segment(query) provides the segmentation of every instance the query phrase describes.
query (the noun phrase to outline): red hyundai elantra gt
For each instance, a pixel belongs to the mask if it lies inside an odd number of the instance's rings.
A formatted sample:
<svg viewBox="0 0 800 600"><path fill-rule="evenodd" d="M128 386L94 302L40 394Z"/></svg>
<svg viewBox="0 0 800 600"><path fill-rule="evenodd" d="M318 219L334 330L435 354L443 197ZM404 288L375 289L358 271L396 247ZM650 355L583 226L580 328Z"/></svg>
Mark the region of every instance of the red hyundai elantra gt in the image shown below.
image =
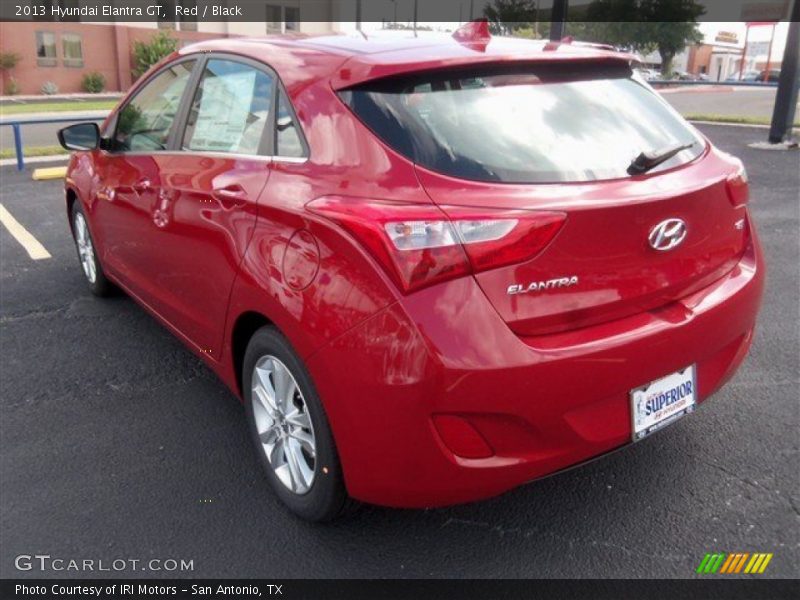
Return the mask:
<svg viewBox="0 0 800 600"><path fill-rule="evenodd" d="M145 74L100 129L85 123L61 130L61 143L74 151L66 181L67 210L84 273L95 295L120 287L158 318L242 397L257 451L272 488L292 511L308 520L336 517L350 498L397 507L437 506L485 498L640 439L694 410L735 373L751 342L763 286L764 261L748 211L748 185L742 163L715 148L633 73L630 56L590 46L489 38L480 26L469 26L451 38L371 40L347 37L214 41L185 47Z"/></svg>

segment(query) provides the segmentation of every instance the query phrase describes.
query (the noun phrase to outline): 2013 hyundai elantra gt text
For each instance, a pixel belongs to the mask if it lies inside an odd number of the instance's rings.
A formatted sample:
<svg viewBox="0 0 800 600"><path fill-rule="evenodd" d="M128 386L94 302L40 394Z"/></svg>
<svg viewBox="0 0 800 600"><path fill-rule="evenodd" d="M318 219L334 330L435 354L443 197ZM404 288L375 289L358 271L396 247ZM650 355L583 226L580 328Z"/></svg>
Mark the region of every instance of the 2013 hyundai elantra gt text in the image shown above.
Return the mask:
<svg viewBox="0 0 800 600"><path fill-rule="evenodd" d="M290 509L306 519L327 520L339 514L350 498L397 507L437 506L485 498L636 441L695 410L736 371L751 343L763 285L764 263L748 208L748 183L740 161L717 149L631 71L631 56L588 45L490 38L481 24L470 24L451 37L370 39L359 36L220 40L184 47L143 76L102 126L79 124L60 131L61 142L74 152L66 181L66 204L82 268L94 294L122 288L182 340L243 400L252 436L269 484Z"/></svg>

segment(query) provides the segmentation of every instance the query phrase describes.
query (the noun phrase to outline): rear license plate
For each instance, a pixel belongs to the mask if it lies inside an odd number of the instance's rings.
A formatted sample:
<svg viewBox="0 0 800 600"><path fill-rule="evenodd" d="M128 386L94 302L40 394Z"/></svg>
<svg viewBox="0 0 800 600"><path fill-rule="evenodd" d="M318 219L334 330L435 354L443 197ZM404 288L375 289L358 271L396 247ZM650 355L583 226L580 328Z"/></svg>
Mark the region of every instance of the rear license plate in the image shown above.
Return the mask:
<svg viewBox="0 0 800 600"><path fill-rule="evenodd" d="M637 441L671 423L694 410L696 405L696 370L694 364L682 370L671 374L631 391L630 395L632 415L632 441Z"/></svg>

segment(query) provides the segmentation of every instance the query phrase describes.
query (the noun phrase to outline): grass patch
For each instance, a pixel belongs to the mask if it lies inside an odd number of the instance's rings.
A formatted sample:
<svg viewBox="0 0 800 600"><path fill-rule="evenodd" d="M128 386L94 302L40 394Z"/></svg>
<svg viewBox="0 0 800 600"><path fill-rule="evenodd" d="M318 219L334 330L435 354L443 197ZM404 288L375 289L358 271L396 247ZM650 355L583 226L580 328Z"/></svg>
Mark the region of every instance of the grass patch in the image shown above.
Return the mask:
<svg viewBox="0 0 800 600"><path fill-rule="evenodd" d="M23 148L23 155L27 157L50 156L67 154L67 151L59 145L49 145L47 146L27 146ZM0 150L0 159L9 159L17 157L13 148L6 149Z"/></svg>
<svg viewBox="0 0 800 600"><path fill-rule="evenodd" d="M687 120L716 122L723 123L743 124L748 125L771 125L771 117L757 117L733 116L714 114L696 114L690 113L683 115ZM794 121L794 127L800 127L800 121Z"/></svg>
<svg viewBox="0 0 800 600"><path fill-rule="evenodd" d="M71 112L98 110L110 110L117 104L117 100L95 100L90 101L47 102L24 104L13 104L0 106L0 116L6 116L30 113L47 112Z"/></svg>

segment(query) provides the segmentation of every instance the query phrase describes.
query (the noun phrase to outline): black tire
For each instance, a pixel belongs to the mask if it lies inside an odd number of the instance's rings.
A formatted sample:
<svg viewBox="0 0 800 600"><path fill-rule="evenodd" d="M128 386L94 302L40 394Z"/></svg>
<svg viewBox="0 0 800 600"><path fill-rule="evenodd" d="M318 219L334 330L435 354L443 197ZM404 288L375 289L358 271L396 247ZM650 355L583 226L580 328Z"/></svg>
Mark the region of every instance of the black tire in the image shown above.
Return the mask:
<svg viewBox="0 0 800 600"><path fill-rule="evenodd" d="M285 337L275 327L265 326L258 330L249 341L243 363L242 382L248 425L255 448L271 488L289 509L302 519L314 522L330 521L346 511L351 504L346 493L342 471L334 439L322 404L305 367ZM275 357L288 369L302 396L304 409L311 421L316 449L313 470L313 479L307 490L302 493L294 493L278 476L272 466L259 436L255 413L252 388L253 375L257 362L267 356Z"/></svg>
<svg viewBox="0 0 800 600"><path fill-rule="evenodd" d="M79 202L75 201L72 207L70 218L72 232L81 269L82 272L91 292L95 295L101 297L105 297L113 294L116 288L113 283L108 280L105 274L95 251L95 245L88 227L88 220L83 212ZM82 219L86 226L86 234L90 243L91 255L94 265L94 281L91 280L90 276L84 268L79 239L79 235L78 231L79 225L77 219Z"/></svg>

